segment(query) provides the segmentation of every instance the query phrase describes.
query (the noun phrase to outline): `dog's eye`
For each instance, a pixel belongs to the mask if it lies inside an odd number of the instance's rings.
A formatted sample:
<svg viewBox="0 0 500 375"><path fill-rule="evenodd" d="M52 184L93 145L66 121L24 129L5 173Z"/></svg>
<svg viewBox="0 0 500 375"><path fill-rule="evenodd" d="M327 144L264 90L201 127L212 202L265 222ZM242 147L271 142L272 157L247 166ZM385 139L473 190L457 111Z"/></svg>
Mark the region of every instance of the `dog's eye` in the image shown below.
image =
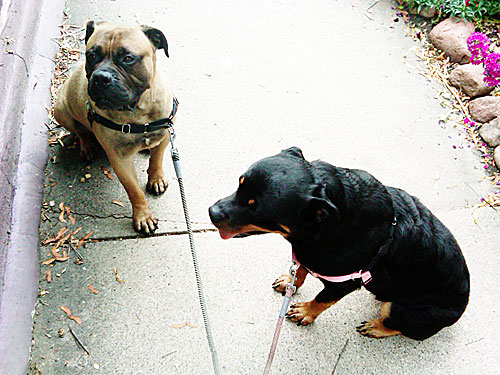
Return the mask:
<svg viewBox="0 0 500 375"><path fill-rule="evenodd" d="M86 57L85 55L87 62L92 63L97 59L97 55L94 52L90 51L88 52L86 52Z"/></svg>
<svg viewBox="0 0 500 375"><path fill-rule="evenodd" d="M255 199L249 199L247 203L249 207L250 206L255 206L256 202L255 203Z"/></svg>
<svg viewBox="0 0 500 375"><path fill-rule="evenodd" d="M130 55L127 55L123 57L123 62L128 64L132 63L135 59L134 57Z"/></svg>

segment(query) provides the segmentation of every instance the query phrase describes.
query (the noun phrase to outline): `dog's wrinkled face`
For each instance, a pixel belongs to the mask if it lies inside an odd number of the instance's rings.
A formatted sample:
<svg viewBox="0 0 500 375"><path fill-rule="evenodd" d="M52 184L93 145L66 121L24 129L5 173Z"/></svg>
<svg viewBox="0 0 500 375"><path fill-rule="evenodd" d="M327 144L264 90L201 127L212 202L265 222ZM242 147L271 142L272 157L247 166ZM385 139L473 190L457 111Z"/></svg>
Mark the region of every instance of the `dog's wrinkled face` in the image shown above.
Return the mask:
<svg viewBox="0 0 500 375"><path fill-rule="evenodd" d="M143 92L150 87L155 74L155 49L164 49L168 57L168 46L164 35L159 30L146 27L119 27L105 22L96 24L91 20L87 25L86 39L86 62L85 66L88 83L88 93L91 99L99 109L122 110L134 110Z"/></svg>
<svg viewBox="0 0 500 375"><path fill-rule="evenodd" d="M312 173L310 165L304 158L300 149L292 147L274 156L263 159L253 164L239 179L239 185L237 191L233 194L220 200L209 208L209 214L213 223L219 230L220 236L225 240L240 234L249 234L267 232L279 233L286 237L304 230L308 226L314 223L318 223L337 209L324 195L324 187L317 183Z"/></svg>

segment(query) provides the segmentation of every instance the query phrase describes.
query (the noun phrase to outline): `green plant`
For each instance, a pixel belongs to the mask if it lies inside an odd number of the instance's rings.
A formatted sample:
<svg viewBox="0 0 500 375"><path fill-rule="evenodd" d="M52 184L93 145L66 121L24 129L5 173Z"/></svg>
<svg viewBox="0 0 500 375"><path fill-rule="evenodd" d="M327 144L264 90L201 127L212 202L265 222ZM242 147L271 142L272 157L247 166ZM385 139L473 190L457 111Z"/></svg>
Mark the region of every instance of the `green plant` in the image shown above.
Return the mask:
<svg viewBox="0 0 500 375"><path fill-rule="evenodd" d="M439 15L453 16L461 19L465 19L473 21L478 21L484 18L493 17L500 17L500 0L405 0L405 2L410 9L417 9L419 12L422 8L429 7L436 9Z"/></svg>

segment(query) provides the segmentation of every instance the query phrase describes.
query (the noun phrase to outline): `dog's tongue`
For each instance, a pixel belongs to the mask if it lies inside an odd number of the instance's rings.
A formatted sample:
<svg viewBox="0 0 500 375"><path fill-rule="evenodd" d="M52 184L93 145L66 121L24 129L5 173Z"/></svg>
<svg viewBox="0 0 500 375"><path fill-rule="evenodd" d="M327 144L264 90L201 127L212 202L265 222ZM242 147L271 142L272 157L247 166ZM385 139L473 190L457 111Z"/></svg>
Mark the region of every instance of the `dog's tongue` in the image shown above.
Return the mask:
<svg viewBox="0 0 500 375"><path fill-rule="evenodd" d="M225 240L234 237L237 233L228 232L222 231L224 230L219 229L219 233L221 238Z"/></svg>

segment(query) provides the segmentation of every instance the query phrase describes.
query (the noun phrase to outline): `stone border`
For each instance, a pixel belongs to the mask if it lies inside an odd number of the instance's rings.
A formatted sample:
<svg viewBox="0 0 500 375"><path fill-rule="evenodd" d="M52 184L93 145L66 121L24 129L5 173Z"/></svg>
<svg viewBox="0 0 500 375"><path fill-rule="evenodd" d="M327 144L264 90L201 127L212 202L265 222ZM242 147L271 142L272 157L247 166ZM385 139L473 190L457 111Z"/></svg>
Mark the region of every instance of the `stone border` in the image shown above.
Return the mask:
<svg viewBox="0 0 500 375"><path fill-rule="evenodd" d="M58 26L62 19L65 0L43 0L34 2L21 0L2 1L7 17L1 31L1 37L4 42L2 53L3 66L0 77L3 81L0 91L2 98L0 118L3 124L1 145L2 172L9 177L7 183L0 186L0 196L5 199L2 203L0 218L4 224L5 231L0 236L0 373L13 375L26 373L32 334L32 316L37 293L39 273L38 256L38 231L44 168L46 164L47 129L43 124L48 120L45 106L51 102L49 88L54 66L52 58L55 54L57 45L50 39L59 36ZM12 42L7 44L4 38L9 38Z"/></svg>

